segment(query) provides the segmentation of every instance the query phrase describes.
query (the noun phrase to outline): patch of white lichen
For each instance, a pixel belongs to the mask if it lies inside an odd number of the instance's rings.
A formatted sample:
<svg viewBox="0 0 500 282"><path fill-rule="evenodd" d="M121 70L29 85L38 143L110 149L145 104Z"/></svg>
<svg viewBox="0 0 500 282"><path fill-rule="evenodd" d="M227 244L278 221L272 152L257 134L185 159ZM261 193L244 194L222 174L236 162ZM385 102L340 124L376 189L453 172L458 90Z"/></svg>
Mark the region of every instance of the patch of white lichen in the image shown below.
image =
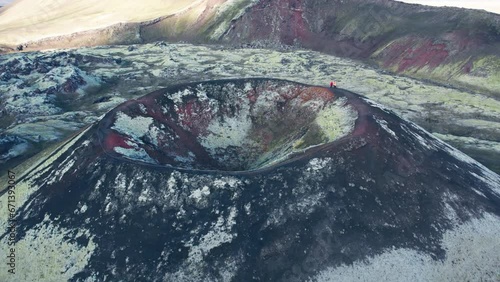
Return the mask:
<svg viewBox="0 0 500 282"><path fill-rule="evenodd" d="M354 128L356 120L358 116L356 111L350 106L344 104L347 102L343 99L339 99L334 103L328 106L319 112L316 118L316 122L321 129L325 137L327 142L331 142L349 134Z"/></svg>
<svg viewBox="0 0 500 282"><path fill-rule="evenodd" d="M0 264L0 280L7 282L30 281L50 282L57 281L68 281L77 273L84 269L97 246L93 241L93 237L88 230L82 229L68 229L60 227L47 216L43 221L27 231L26 235L15 244L16 266L16 274L13 275L7 272L9 266L5 263ZM87 244L83 246L75 242L74 239L82 237L88 240ZM8 246L5 237L0 243L3 246Z"/></svg>
<svg viewBox="0 0 500 282"><path fill-rule="evenodd" d="M446 252L444 260L435 260L428 254L407 248L395 249L388 249L381 254L362 261L356 261L352 264L329 268L312 277L310 281L322 282L345 281L428 281L497 281L500 277L500 241L498 237L500 230L500 217L486 213L482 218L472 220L445 232L441 240L441 245Z"/></svg>

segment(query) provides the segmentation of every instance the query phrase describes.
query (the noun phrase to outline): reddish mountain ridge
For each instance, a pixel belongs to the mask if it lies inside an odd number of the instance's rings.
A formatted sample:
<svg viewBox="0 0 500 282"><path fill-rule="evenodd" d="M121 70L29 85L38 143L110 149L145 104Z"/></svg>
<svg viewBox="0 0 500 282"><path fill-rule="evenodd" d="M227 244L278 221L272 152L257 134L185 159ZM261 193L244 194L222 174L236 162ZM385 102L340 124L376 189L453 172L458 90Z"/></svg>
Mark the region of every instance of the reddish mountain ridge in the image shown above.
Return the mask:
<svg viewBox="0 0 500 282"><path fill-rule="evenodd" d="M320 1L304 0L243 0L239 1L206 1L182 11L169 13L165 12L165 16L143 21L127 21L119 23L110 23L108 27L82 31L78 30L56 36L47 34L45 38L22 42L17 43L25 50L96 45L142 43L153 42L159 40L199 43L224 43L237 46L244 45L272 48L286 46L296 46L336 55L369 61L394 72L475 89L497 95L500 88L500 15L477 10L431 7L386 0L363 1L357 0L324 0ZM53 5L53 9L63 9L61 5Z"/></svg>
<svg viewBox="0 0 500 282"><path fill-rule="evenodd" d="M291 45L295 45L340 56L374 61L382 67L399 73L469 86L498 94L500 31L500 15L479 11L454 8L439 8L408 4L385 0L371 1L338 1L280 0L276 1L262 0L235 22L222 40L233 42L250 42L261 41Z"/></svg>

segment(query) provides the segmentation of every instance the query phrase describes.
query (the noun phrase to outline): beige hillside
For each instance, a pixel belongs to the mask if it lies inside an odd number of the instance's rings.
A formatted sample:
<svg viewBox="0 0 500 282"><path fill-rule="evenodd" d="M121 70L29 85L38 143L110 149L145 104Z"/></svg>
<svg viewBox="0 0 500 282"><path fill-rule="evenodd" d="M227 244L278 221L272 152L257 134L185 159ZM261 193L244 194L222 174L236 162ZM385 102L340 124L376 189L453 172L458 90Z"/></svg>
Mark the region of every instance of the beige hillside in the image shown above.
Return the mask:
<svg viewBox="0 0 500 282"><path fill-rule="evenodd" d="M79 32L102 29L120 23L139 23L161 18L180 15L189 22L193 23L197 21L198 16L207 12L212 14L225 7L232 6L233 2L242 2L237 0L143 0L139 1L125 0L18 0L0 10L0 44L11 45L19 44L51 37L67 35Z"/></svg>

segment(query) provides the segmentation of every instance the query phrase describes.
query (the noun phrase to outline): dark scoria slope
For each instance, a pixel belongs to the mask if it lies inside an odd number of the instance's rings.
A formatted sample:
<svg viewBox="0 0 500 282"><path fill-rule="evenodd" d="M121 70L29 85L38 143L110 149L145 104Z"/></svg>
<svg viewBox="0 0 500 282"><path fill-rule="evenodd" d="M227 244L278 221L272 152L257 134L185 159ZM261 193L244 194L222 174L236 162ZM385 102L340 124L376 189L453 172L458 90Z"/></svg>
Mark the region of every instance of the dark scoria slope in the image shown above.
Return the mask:
<svg viewBox="0 0 500 282"><path fill-rule="evenodd" d="M500 213L500 177L412 124L348 91L309 86L286 81L253 79L203 82L172 87L123 104L64 144L45 160L34 166L18 183L19 203L17 215L19 253L26 247L27 256L19 258L19 265L39 266L49 250L53 250L53 261L71 262L49 264L43 277L61 281L290 281L351 281L376 280L382 277L387 281L454 281L472 278L491 281L498 278ZM33 281L40 281L40 267L30 267L22 272ZM7 275L1 271L2 281L18 281ZM8 233L2 233L0 238L3 244Z"/></svg>

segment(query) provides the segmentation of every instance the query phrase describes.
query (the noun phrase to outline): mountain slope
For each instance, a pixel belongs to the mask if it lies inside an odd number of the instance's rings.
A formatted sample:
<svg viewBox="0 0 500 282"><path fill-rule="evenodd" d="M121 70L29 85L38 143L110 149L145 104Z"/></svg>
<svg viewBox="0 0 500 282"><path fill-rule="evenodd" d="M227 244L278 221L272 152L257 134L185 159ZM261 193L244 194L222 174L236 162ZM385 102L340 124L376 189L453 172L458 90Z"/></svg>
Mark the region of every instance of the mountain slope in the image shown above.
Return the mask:
<svg viewBox="0 0 500 282"><path fill-rule="evenodd" d="M341 56L371 61L388 70L416 77L499 95L500 81L500 15L475 10L429 7L386 0L367 1L353 0L344 1L336 0L313 1L309 0L201 0L193 2L185 1L113 1L109 2L87 1L53 1L48 4L30 0L21 0L3 10L0 20L0 44L9 45L11 49L20 44L25 50L94 45L143 43L162 40L204 43L223 42L233 45L247 44L268 47L294 45Z"/></svg>
<svg viewBox="0 0 500 282"><path fill-rule="evenodd" d="M201 1L172 1L168 2L156 0L150 0L138 2L132 1L121 1L115 0L102 2L94 0L86 1L52 1L22 0L15 2L7 9L2 12L0 19L0 26L4 43L9 42L16 42L21 43L25 41L42 39L46 37L63 35L107 27L122 22L137 22L154 19L163 16L171 15L194 6ZM15 34L7 33L10 29L20 31Z"/></svg>
<svg viewBox="0 0 500 282"><path fill-rule="evenodd" d="M224 39L230 42L241 42L268 41L300 46L337 55L374 61L384 68L400 73L431 79L442 82L457 83L499 95L500 83L500 15L478 11L453 8L437 8L382 0L374 1L339 1L281 0L277 1L261 0L233 24Z"/></svg>
<svg viewBox="0 0 500 282"><path fill-rule="evenodd" d="M139 31L140 27L172 17L182 22L181 26L184 31L202 29L213 24L212 22L222 16L236 5L239 11L252 1L239 0L235 1L231 0L163 1L159 0L133 1L99 1L95 0L87 1L65 1L53 0L49 1L29 0L19 0L2 10L0 20L0 44L9 45L28 44L49 38L49 41L58 40L65 36L80 37L90 33L94 40L86 42L86 45L99 45L111 42L120 42L124 43L141 42ZM67 45L73 46L78 44L74 42L67 43L63 41L58 46ZM81 44L85 44L80 40L76 39Z"/></svg>

